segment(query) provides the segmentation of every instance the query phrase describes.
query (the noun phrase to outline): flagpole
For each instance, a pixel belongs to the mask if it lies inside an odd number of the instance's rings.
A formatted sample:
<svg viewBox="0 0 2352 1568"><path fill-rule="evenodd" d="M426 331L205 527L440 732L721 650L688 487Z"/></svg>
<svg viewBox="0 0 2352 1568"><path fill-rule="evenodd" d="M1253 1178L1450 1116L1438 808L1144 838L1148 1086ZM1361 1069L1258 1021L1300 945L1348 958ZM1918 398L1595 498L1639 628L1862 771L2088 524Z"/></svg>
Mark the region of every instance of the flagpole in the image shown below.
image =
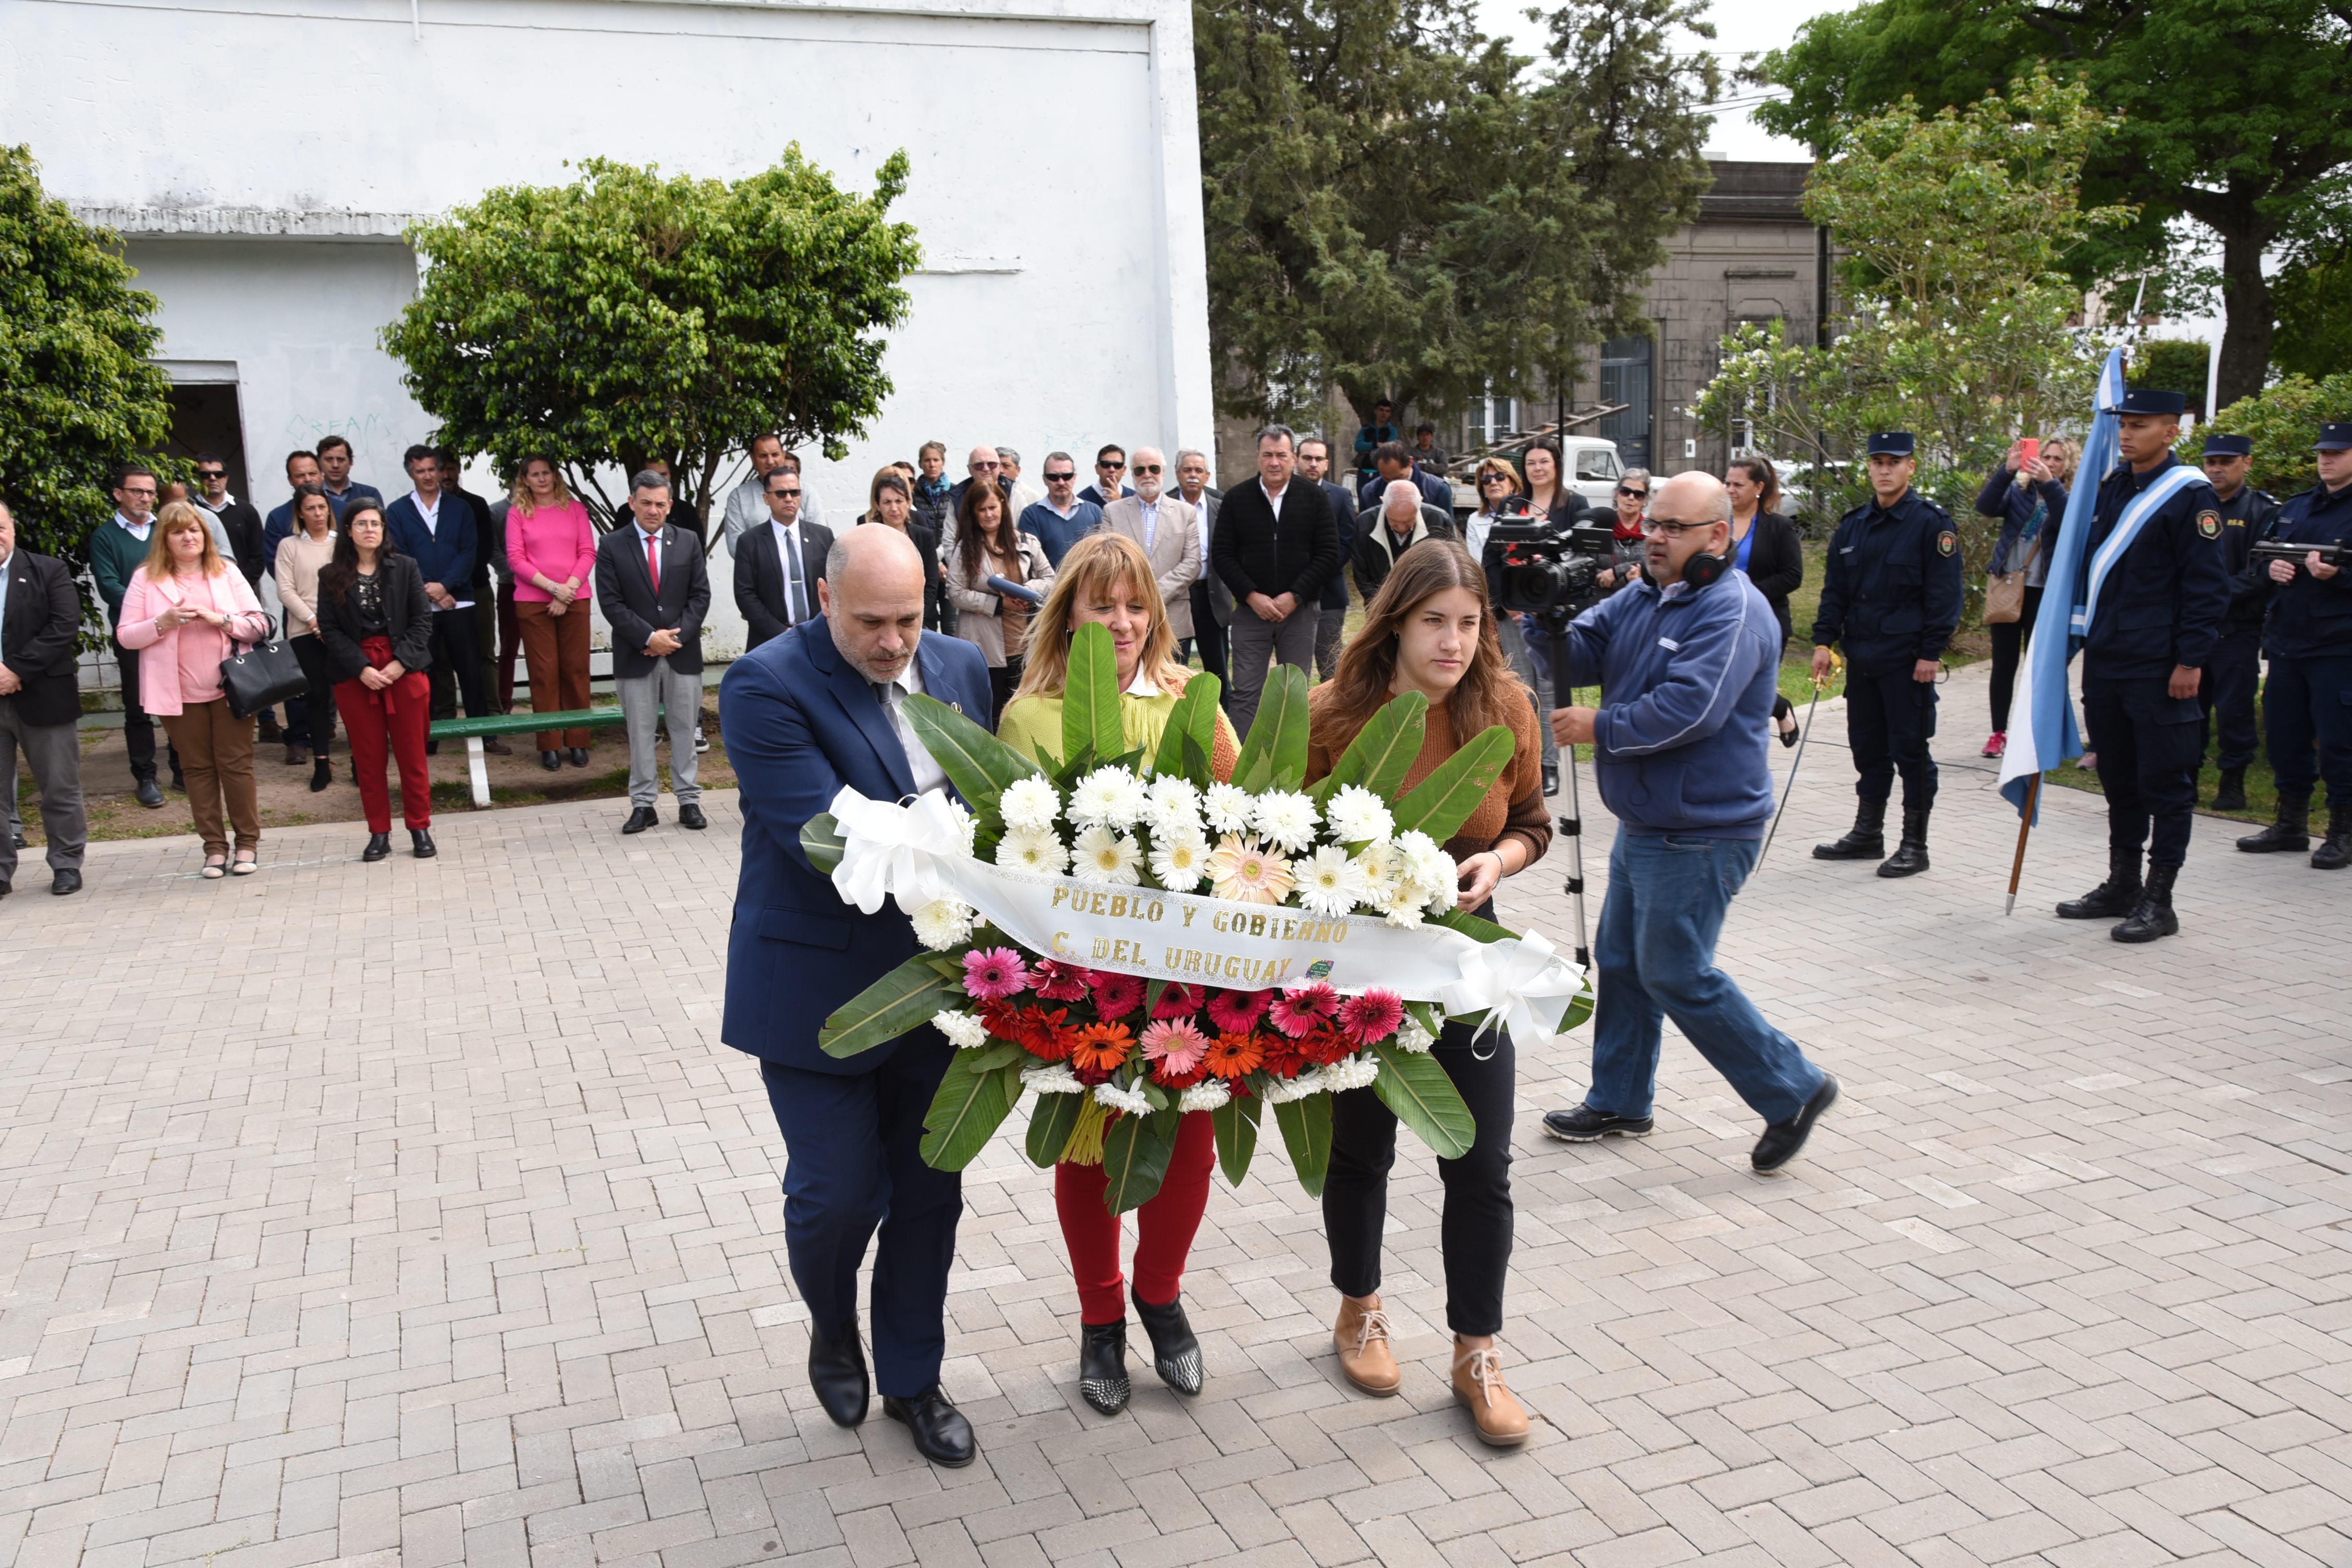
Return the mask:
<svg viewBox="0 0 2352 1568"><path fill-rule="evenodd" d="M2030 782L2021 815L2020 829L2008 890L2004 917L2012 914L2021 875L2021 868L2028 839L2038 805L2038 795L2043 777L2038 772Z"/></svg>

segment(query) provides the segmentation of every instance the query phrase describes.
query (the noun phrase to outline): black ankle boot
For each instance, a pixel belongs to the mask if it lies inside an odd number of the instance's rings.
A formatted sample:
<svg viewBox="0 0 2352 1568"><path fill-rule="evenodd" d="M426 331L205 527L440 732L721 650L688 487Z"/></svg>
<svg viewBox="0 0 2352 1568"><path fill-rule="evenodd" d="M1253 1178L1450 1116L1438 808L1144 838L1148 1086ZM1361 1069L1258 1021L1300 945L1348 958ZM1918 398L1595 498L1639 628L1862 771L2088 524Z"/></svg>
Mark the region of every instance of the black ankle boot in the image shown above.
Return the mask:
<svg viewBox="0 0 2352 1568"><path fill-rule="evenodd" d="M2114 919L2128 916L2137 908L2142 892L2141 853L2138 848L2123 849L2110 847L2110 873L2104 882L2081 898L2056 905L2057 917L2069 920Z"/></svg>
<svg viewBox="0 0 2352 1568"><path fill-rule="evenodd" d="M411 829L413 851L415 858L435 858L437 853L437 848L428 829Z"/></svg>
<svg viewBox="0 0 2352 1568"><path fill-rule="evenodd" d="M2216 811L2243 811L2248 807L2243 784L2245 769L2241 767L2221 769L2219 783L2211 805Z"/></svg>
<svg viewBox="0 0 2352 1568"><path fill-rule="evenodd" d="M1155 1371L1166 1385L1183 1394L1197 1395L1202 1388L1204 1370L1201 1350L1182 1307L1181 1296L1163 1305L1152 1305L1133 1294L1133 1303L1151 1342Z"/></svg>
<svg viewBox="0 0 2352 1568"><path fill-rule="evenodd" d="M2339 869L2352 864L2352 804L2331 804L2328 832L2320 847L2311 855L2310 865L2315 869Z"/></svg>
<svg viewBox="0 0 2352 1568"><path fill-rule="evenodd" d="M331 765L322 756L315 761L309 787L311 793L320 793L328 788L332 779Z"/></svg>
<svg viewBox="0 0 2352 1568"><path fill-rule="evenodd" d="M2139 901L2128 918L2111 930L2111 936L2119 942L2142 943L2179 932L2179 921L2172 907L2171 897L2179 868L2150 866Z"/></svg>
<svg viewBox="0 0 2352 1568"><path fill-rule="evenodd" d="M364 862L377 862L388 858L391 852L389 833L377 833L370 836L362 858Z"/></svg>
<svg viewBox="0 0 2352 1568"><path fill-rule="evenodd" d="M2257 834L2241 837L2235 843L2240 851L2251 853L2264 853L2286 851L2302 852L2311 847L2307 831L2308 797L2294 798L2282 795L2278 800L2275 821Z"/></svg>
<svg viewBox="0 0 2352 1568"><path fill-rule="evenodd" d="M1899 878L1911 876L1930 868L1926 837L1930 812L1906 810L1903 814L1902 837L1895 852L1878 868L1877 875L1883 878Z"/></svg>
<svg viewBox="0 0 2352 1568"><path fill-rule="evenodd" d="M1108 1324L1082 1324L1082 1339L1078 1387L1087 1403L1102 1415L1117 1415L1127 1405L1132 1391L1125 1363L1126 1324L1123 1319Z"/></svg>
<svg viewBox="0 0 2352 1568"><path fill-rule="evenodd" d="M1855 825L1847 834L1834 843L1815 846L1812 858L1829 860L1877 859L1885 855L1883 836L1886 801L1858 800Z"/></svg>

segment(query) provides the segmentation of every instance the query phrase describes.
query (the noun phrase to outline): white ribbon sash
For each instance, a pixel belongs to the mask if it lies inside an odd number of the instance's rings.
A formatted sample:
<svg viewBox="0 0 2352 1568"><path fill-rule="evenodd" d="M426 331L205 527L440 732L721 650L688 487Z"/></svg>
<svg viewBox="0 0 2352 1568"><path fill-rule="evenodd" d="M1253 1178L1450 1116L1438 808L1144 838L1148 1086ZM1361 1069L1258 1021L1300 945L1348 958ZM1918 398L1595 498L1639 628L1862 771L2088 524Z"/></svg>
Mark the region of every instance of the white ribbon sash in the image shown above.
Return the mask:
<svg viewBox="0 0 2352 1568"><path fill-rule="evenodd" d="M1582 983L1540 934L1488 944L1441 925L1402 930L1377 917L1318 918L1301 910L1034 874L986 864L969 855L961 819L938 791L908 806L875 802L844 787L830 807L845 842L832 879L845 900L871 914L887 894L908 912L944 897L969 904L1028 952L1089 968L1153 979L1251 990L1327 982L1343 992L1383 986L1408 1000L1436 1002L1456 1014L1489 1009L1523 1041L1550 1037Z"/></svg>
<svg viewBox="0 0 2352 1568"><path fill-rule="evenodd" d="M2086 592L2084 605L2074 612L2070 626L2071 636L2077 640L2086 639L2094 619L2104 578L2129 547L2144 524L2177 492L2189 484L2204 481L2201 471L2184 464L2167 470L2124 508L2112 532L2093 555L2086 568Z"/></svg>

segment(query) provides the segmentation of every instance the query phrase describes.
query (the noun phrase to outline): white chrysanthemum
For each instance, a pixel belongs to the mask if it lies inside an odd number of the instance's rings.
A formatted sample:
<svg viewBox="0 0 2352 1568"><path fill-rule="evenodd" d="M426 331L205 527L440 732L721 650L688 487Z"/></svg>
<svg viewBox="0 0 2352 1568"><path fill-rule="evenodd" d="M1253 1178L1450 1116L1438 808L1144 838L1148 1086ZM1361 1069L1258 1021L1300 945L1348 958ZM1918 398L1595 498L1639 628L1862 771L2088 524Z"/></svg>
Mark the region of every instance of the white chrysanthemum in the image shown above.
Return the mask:
<svg viewBox="0 0 2352 1568"><path fill-rule="evenodd" d="M1173 831L1187 823L1198 828L1202 793L1187 779L1178 774L1161 774L1152 777L1148 787L1149 803L1146 818L1155 832Z"/></svg>
<svg viewBox="0 0 2352 1568"><path fill-rule="evenodd" d="M1224 1079L1212 1079L1183 1090L1179 1100L1178 1109L1182 1112L1211 1111L1220 1109L1231 1100L1232 1095L1230 1085Z"/></svg>
<svg viewBox="0 0 2352 1568"><path fill-rule="evenodd" d="M1069 852L1053 829L1010 830L997 847L995 860L997 866L1045 875L1060 875L1069 864Z"/></svg>
<svg viewBox="0 0 2352 1568"><path fill-rule="evenodd" d="M1047 1064L1040 1063L1024 1068L1020 1078L1024 1087L1040 1094L1072 1093L1085 1094L1087 1087L1076 1078L1073 1070L1064 1064Z"/></svg>
<svg viewBox="0 0 2352 1568"><path fill-rule="evenodd" d="M1153 1111L1151 1101L1139 1089L1122 1089L1116 1082L1107 1081L1096 1086L1094 1092L1097 1101L1108 1109L1136 1117L1147 1116Z"/></svg>
<svg viewBox="0 0 2352 1568"><path fill-rule="evenodd" d="M1186 837L1165 837L1155 839L1150 860L1152 875L1163 888L1179 892L1190 892L1197 888L1206 874L1212 850L1197 831Z"/></svg>
<svg viewBox="0 0 2352 1568"><path fill-rule="evenodd" d="M1429 893L1422 907L1423 914L1429 919L1435 919L1458 907L1458 894L1454 889L1439 889Z"/></svg>
<svg viewBox="0 0 2352 1568"><path fill-rule="evenodd" d="M969 1012L943 1009L934 1015L931 1022L953 1045L961 1049L973 1049L982 1047L989 1038L985 1023L981 1017Z"/></svg>
<svg viewBox="0 0 2352 1568"><path fill-rule="evenodd" d="M1334 1093L1371 1086L1379 1077L1380 1067L1376 1058L1359 1056L1348 1058L1318 1069L1323 1088Z"/></svg>
<svg viewBox="0 0 2352 1568"><path fill-rule="evenodd" d="M1327 845L1292 865L1304 910L1324 919L1335 919L1350 913L1364 894L1364 882L1360 870L1343 847Z"/></svg>
<svg viewBox="0 0 2352 1568"><path fill-rule="evenodd" d="M1394 842L1396 853L1405 867L1407 875L1425 889L1450 888L1458 882L1458 867L1452 858L1426 834L1414 830L1398 836Z"/></svg>
<svg viewBox="0 0 2352 1568"><path fill-rule="evenodd" d="M1377 906L1390 926L1404 929L1418 929L1423 922L1423 896L1417 887L1408 887L1402 893Z"/></svg>
<svg viewBox="0 0 2352 1568"><path fill-rule="evenodd" d="M1108 827L1098 826L1087 828L1077 838L1072 875L1089 880L1124 886L1139 885L1143 855L1134 837L1116 835Z"/></svg>
<svg viewBox="0 0 2352 1568"><path fill-rule="evenodd" d="M1001 793L998 810L1009 829L1015 831L1041 831L1054 826L1060 811L1060 800L1051 782L1042 776L1031 775L1014 782Z"/></svg>
<svg viewBox="0 0 2352 1568"><path fill-rule="evenodd" d="M1249 828L1253 799L1239 787L1227 783L1217 783L1210 785L1205 794L1203 810L1210 830L1218 833L1242 833Z"/></svg>
<svg viewBox="0 0 2352 1568"><path fill-rule="evenodd" d="M1302 793L1276 792L1259 795L1253 804L1252 821L1261 837L1289 853L1300 853L1314 843L1318 824L1318 813L1313 800Z"/></svg>
<svg viewBox="0 0 2352 1568"><path fill-rule="evenodd" d="M912 912L910 919L915 935L925 947L935 952L946 951L963 943L971 933L974 911L971 907L953 900L940 900L925 905Z"/></svg>
<svg viewBox="0 0 2352 1568"><path fill-rule="evenodd" d="M1377 907L1383 906L1394 900L1403 868L1401 858L1392 844L1385 840L1374 840L1353 858L1361 880L1361 900Z"/></svg>
<svg viewBox="0 0 2352 1568"><path fill-rule="evenodd" d="M1359 785L1344 785L1326 805L1325 816L1336 837L1347 844L1389 839L1393 830L1393 817L1388 805L1378 796Z"/></svg>
<svg viewBox="0 0 2352 1568"><path fill-rule="evenodd" d="M1435 1038L1423 1025L1417 1017L1409 1012L1396 1035L1396 1042L1400 1048L1412 1053L1426 1053L1433 1044Z"/></svg>
<svg viewBox="0 0 2352 1568"><path fill-rule="evenodd" d="M1070 821L1084 826L1107 826L1122 829L1130 827L1141 818L1149 802L1143 783L1125 768L1106 765L1090 773L1075 786L1069 807Z"/></svg>
<svg viewBox="0 0 2352 1568"><path fill-rule="evenodd" d="M1327 1086L1322 1079L1322 1068L1310 1069L1289 1080L1278 1080L1265 1088L1262 1097L1268 1104L1277 1104L1303 1100L1324 1091Z"/></svg>

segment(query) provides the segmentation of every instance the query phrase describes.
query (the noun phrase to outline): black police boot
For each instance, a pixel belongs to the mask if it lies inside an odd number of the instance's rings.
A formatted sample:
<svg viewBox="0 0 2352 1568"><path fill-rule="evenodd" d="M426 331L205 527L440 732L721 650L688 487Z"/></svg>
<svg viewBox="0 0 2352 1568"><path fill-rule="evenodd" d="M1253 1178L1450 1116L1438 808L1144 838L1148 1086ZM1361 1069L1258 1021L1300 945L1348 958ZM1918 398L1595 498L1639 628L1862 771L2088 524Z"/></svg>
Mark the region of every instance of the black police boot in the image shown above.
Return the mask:
<svg viewBox="0 0 2352 1568"><path fill-rule="evenodd" d="M1927 840L1927 825L1930 813L1926 810L1906 810L1903 814L1902 836L1896 851L1877 868L1877 875L1883 878L1901 878L1929 869Z"/></svg>
<svg viewBox="0 0 2352 1568"><path fill-rule="evenodd" d="M1858 801L1855 824L1848 833L1834 843L1816 846L1812 852L1813 858L1831 860L1877 859L1885 856L1883 831L1887 802L1864 799Z"/></svg>
<svg viewBox="0 0 2352 1568"><path fill-rule="evenodd" d="M2115 941L2130 943L2142 943L2179 932L2179 926L2170 900L2179 868L2149 866L2146 884L2138 903L2128 918L2110 931Z"/></svg>
<svg viewBox="0 0 2352 1568"><path fill-rule="evenodd" d="M1118 1414L1129 1402L1131 1387L1125 1363L1126 1324L1124 1319L1107 1324L1083 1324L1078 1387L1087 1404L1106 1415Z"/></svg>
<svg viewBox="0 0 2352 1568"><path fill-rule="evenodd" d="M2278 799L2276 821L2257 834L2241 837L2235 843L2240 851L2251 853L2264 853L2286 851L2302 852L2311 847L2307 829L2308 797L2292 798L2283 795Z"/></svg>
<svg viewBox="0 0 2352 1568"><path fill-rule="evenodd" d="M2058 918L2070 920L2115 919L2130 915L2137 907L2143 891L2140 851L2137 847L2127 849L2110 847L2110 871L2106 880L2081 898L2056 905Z"/></svg>
<svg viewBox="0 0 2352 1568"><path fill-rule="evenodd" d="M1152 1344L1154 1369L1164 1384L1180 1394L1198 1395L1204 1382L1204 1366L1201 1350L1182 1307L1181 1296L1165 1304L1152 1305L1135 1294L1133 1303Z"/></svg>
<svg viewBox="0 0 2352 1568"><path fill-rule="evenodd" d="M2248 807L2243 784L2245 769L2241 767L2221 769L2219 783L2211 805L2216 811L2243 811Z"/></svg>
<svg viewBox="0 0 2352 1568"><path fill-rule="evenodd" d="M2339 869L2352 864L2352 804L2331 804L2328 832L2320 847L2311 855L2310 865L2315 869Z"/></svg>

